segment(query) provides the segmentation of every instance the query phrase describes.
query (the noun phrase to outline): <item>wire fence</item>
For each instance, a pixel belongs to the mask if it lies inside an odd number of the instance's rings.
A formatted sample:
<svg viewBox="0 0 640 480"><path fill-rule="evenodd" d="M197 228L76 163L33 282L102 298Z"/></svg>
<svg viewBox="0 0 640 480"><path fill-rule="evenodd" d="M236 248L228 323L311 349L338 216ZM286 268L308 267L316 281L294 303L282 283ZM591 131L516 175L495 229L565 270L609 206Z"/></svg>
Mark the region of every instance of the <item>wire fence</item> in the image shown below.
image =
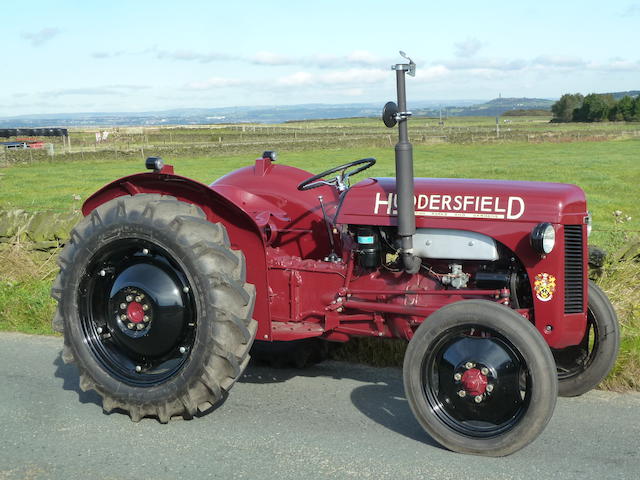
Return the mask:
<svg viewBox="0 0 640 480"><path fill-rule="evenodd" d="M274 126L246 125L209 126L164 128L152 127L119 128L106 130L84 129L72 130L67 140L55 139L39 150L0 147L0 167L46 161L81 160L143 158L149 154L215 156L233 153L253 152L265 148L275 148L297 151L308 149L323 149L367 146L376 147L391 146L395 144L395 133L369 122L362 125L343 125L338 121L332 125L291 125L285 124ZM640 138L640 124L581 124L577 126L565 124L553 124L542 122L499 125L442 125L420 119L412 123L411 140L414 144L450 143L455 144L480 144L518 142L535 143L556 143L580 141L603 141L613 139Z"/></svg>

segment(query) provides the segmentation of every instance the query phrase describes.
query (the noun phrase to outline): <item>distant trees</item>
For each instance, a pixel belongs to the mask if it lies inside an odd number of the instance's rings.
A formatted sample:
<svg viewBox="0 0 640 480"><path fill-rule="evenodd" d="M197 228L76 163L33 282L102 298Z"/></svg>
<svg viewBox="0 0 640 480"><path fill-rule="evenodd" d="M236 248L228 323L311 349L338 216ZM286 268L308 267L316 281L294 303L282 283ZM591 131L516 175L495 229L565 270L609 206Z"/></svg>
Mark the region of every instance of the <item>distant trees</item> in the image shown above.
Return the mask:
<svg viewBox="0 0 640 480"><path fill-rule="evenodd" d="M616 121L640 121L640 95L633 97L627 95L616 101L611 94L590 94L584 97L580 93L563 95L551 108L554 117L552 122L597 122L605 120Z"/></svg>
<svg viewBox="0 0 640 480"><path fill-rule="evenodd" d="M638 114L640 111L639 105L637 101L639 97L636 98L636 102L631 96L624 96L614 105L609 114L609 119L613 121L620 121L624 120L629 121L639 121Z"/></svg>
<svg viewBox="0 0 640 480"><path fill-rule="evenodd" d="M573 121L573 115L574 111L582 106L584 98L579 92L575 94L564 94L557 102L552 105L551 110L554 116L554 120L560 122L568 122Z"/></svg>

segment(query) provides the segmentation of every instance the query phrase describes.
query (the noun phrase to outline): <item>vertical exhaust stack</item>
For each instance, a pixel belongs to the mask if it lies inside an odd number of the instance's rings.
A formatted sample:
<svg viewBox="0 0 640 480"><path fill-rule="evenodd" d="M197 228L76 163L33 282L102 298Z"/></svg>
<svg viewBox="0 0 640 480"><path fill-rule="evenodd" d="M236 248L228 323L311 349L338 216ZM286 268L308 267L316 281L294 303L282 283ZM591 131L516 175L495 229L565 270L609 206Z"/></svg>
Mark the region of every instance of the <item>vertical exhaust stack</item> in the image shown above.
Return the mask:
<svg viewBox="0 0 640 480"><path fill-rule="evenodd" d="M412 113L407 111L406 102L405 73L415 77L415 64L404 52L400 51L401 55L408 60L409 64L397 64L390 67L396 71L397 92L398 104L389 101L385 106L383 112L383 121L387 127L393 127L397 122L399 129L399 140L395 147L396 181L396 186L398 221L398 235L400 239L401 248L400 252L404 268L407 273L413 274L419 271L422 259L413 255L413 236L415 232L414 187L413 156L413 149L408 137L408 127L407 122Z"/></svg>

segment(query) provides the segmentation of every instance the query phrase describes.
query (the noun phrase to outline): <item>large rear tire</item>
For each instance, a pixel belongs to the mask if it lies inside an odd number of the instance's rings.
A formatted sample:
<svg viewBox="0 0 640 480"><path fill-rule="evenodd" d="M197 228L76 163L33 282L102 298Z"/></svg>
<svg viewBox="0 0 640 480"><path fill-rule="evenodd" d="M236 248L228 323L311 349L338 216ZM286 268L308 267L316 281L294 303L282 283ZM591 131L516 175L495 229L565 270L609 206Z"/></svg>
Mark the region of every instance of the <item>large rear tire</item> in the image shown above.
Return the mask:
<svg viewBox="0 0 640 480"><path fill-rule="evenodd" d="M163 424L175 416L190 418L218 403L242 373L249 360L248 352L255 337L257 324L252 318L255 293L253 286L245 283L245 262L242 252L231 250L224 225L209 222L200 208L167 196L142 194L116 198L95 209L72 230L70 240L59 257L60 271L51 293L58 302L53 328L64 333L63 360L78 364L81 390L93 389L102 397L104 411L125 410L135 422L146 416L157 417Z"/></svg>
<svg viewBox="0 0 640 480"><path fill-rule="evenodd" d="M587 329L583 338L579 345L569 347L559 350L553 350L557 368L559 384L559 396L570 397L581 395L594 388L604 379L615 365L620 343L620 333L616 313L607 296L593 281L589 281L587 321Z"/></svg>
<svg viewBox="0 0 640 480"><path fill-rule="evenodd" d="M548 346L538 331L511 309L488 301L470 300L453 303L440 309L426 319L416 331L406 350L403 373L406 396L416 418L429 435L448 449L458 452L489 456L504 456L519 450L537 438L548 422L555 408L557 393L557 381L554 361Z"/></svg>

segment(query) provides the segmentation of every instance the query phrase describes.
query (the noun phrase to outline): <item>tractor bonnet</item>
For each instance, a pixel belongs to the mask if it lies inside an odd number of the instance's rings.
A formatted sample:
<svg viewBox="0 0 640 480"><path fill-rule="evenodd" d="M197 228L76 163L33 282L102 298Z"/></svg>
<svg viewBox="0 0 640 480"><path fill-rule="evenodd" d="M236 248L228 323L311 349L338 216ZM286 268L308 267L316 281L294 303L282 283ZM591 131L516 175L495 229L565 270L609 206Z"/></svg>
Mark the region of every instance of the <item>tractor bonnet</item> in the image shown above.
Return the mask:
<svg viewBox="0 0 640 480"><path fill-rule="evenodd" d="M415 178L414 209L418 226L428 226L430 218L463 219L501 221L537 222L548 221L555 223L582 223L587 213L584 192L577 186L567 184L515 181L449 179ZM397 225L397 199L395 178L369 178L353 186L346 196L337 219L340 224Z"/></svg>

